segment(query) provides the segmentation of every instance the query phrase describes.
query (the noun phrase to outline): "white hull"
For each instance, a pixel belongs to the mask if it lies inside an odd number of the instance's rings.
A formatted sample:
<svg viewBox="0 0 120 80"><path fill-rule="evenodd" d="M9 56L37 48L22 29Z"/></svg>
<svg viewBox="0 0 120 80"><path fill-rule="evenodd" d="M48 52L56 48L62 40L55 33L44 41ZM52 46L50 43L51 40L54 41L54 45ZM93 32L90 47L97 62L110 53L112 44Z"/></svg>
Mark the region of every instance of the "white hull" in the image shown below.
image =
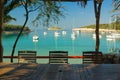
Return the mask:
<svg viewBox="0 0 120 80"><path fill-rule="evenodd" d="M55 37L59 37L60 35L60 33L59 32L55 32L54 35Z"/></svg>
<svg viewBox="0 0 120 80"><path fill-rule="evenodd" d="M38 40L40 38L36 35L34 35L33 38L33 40Z"/></svg>
<svg viewBox="0 0 120 80"><path fill-rule="evenodd" d="M47 32L42 33L45 35L43 36L47 35Z"/></svg>
<svg viewBox="0 0 120 80"><path fill-rule="evenodd" d="M120 34L116 33L113 33L109 35L106 35L106 38L112 38L113 39L120 38Z"/></svg>
<svg viewBox="0 0 120 80"><path fill-rule="evenodd" d="M66 35L66 31L62 31L62 35Z"/></svg>
<svg viewBox="0 0 120 80"><path fill-rule="evenodd" d="M76 36L76 33L74 32L72 32L71 36L72 40L75 40Z"/></svg>
<svg viewBox="0 0 120 80"><path fill-rule="evenodd" d="M93 34L93 38L96 38L96 34ZM100 36L99 34L99 38L102 38L101 34Z"/></svg>

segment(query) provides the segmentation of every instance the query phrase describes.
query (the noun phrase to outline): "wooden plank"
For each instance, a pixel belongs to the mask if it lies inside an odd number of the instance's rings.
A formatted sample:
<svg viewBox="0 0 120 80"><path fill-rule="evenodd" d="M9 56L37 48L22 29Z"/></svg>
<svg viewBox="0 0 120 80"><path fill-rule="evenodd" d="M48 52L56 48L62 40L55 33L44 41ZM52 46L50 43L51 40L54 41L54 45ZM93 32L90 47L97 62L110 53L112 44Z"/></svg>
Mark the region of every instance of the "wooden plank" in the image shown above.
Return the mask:
<svg viewBox="0 0 120 80"><path fill-rule="evenodd" d="M52 64L57 64L55 63L59 64L57 63L64 64L68 64L68 51L49 51L49 63Z"/></svg>
<svg viewBox="0 0 120 80"><path fill-rule="evenodd" d="M95 63L100 64L102 63L102 52L89 51L85 51L84 53L83 51L83 64Z"/></svg>
<svg viewBox="0 0 120 80"><path fill-rule="evenodd" d="M22 64L8 63L0 63L0 71L5 71L5 72L0 72L1 73L0 76L0 80L120 80L120 75L119 77L120 71L119 72L120 68L120 64L26 64L20 63ZM6 70L7 70L8 70L7 73Z"/></svg>
<svg viewBox="0 0 120 80"><path fill-rule="evenodd" d="M36 51L18 51L18 63L36 63Z"/></svg>
<svg viewBox="0 0 120 80"><path fill-rule="evenodd" d="M47 67L46 71L42 74L42 77L38 80L56 80L56 77L59 72L59 70L58 69L60 65L58 64L51 64L47 65L50 67Z"/></svg>

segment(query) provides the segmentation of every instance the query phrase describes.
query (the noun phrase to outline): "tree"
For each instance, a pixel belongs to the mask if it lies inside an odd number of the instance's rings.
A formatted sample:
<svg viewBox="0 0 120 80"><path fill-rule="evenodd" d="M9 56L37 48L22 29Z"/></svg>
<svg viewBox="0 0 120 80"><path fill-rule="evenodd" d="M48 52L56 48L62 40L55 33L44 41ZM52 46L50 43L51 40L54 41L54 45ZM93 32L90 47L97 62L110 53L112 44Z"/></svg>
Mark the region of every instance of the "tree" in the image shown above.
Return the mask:
<svg viewBox="0 0 120 80"><path fill-rule="evenodd" d="M120 10L120 0L113 0L113 11L117 11Z"/></svg>
<svg viewBox="0 0 120 80"><path fill-rule="evenodd" d="M0 0L0 62L3 62L3 52L2 39L2 32L3 22L4 10L4 0Z"/></svg>
<svg viewBox="0 0 120 80"><path fill-rule="evenodd" d="M60 8L62 6L57 6L58 4L53 0L53 2L50 1L52 0L48 1L50 0L43 0L43 4L41 4L39 1L38 3L42 5L37 8L40 8L41 10L40 14L38 14L38 18L37 16L36 20L41 19L42 15L44 17L47 25L49 24L49 20L50 22L52 17L54 20L55 22L55 20L59 20L58 16L56 16L56 14L60 16L61 15L63 14L61 13ZM96 24L96 32L95 30L96 34L96 45L95 50L98 51L99 51L99 43L100 45L99 38L99 27L100 15L101 7L103 0L94 0L94 8L95 12ZM0 3L0 62L2 62L3 50L1 38L3 36L1 35L2 33L3 17L4 13L4 7L3 3L4 5L4 0L1 0ZM89 0L78 0L80 1L84 4L81 5L85 6ZM23 26L27 25L26 24L27 22L27 18L26 21L26 23L25 22ZM30 1L30 2L35 0L24 0L26 1ZM14 51L11 52L13 52L12 57L14 55ZM42 6L43 6L45 8L41 9ZM22 30L19 32L22 33ZM44 13L41 14L42 11ZM19 39L18 37L16 40ZM17 42L14 43L17 44ZM12 48L15 49L15 47ZM72 1L74 0L69 0ZM58 0L60 1L62 0ZM6 3L6 0L5 1Z"/></svg>
<svg viewBox="0 0 120 80"><path fill-rule="evenodd" d="M56 5L59 5L55 2L48 1L44 0L46 1L41 1L39 2L38 0L34 1L36 0L21 0L21 2L26 12L25 16L26 18L21 30L20 31L20 32L17 37L13 46L12 52L11 55L11 62L13 62L13 58L17 43L20 37L25 26L26 25L29 18L29 13L37 10L38 8L40 12L39 13L35 21L40 19L43 18L41 19L46 18L44 20L46 21L45 25L48 25L51 19L52 18L57 21L58 19L59 21L59 16L62 15L60 11L60 9L61 7ZM33 5L38 5L38 6L34 8Z"/></svg>
<svg viewBox="0 0 120 80"><path fill-rule="evenodd" d="M11 17L8 13L14 9L15 8L19 6L18 4L17 6L18 1L21 1L19 0L12 0L12 2L9 2L9 0L0 0L0 62L3 62L3 52L2 39L2 31L3 23L9 22L11 20L17 20L15 18Z"/></svg>
<svg viewBox="0 0 120 80"><path fill-rule="evenodd" d="M15 20L15 21L17 20L10 15L9 14L12 10L20 6L21 5L17 3L21 0L16 0L8 1L10 0L5 0L4 5L4 21L2 22L6 23L12 21L10 20Z"/></svg>
<svg viewBox="0 0 120 80"><path fill-rule="evenodd" d="M40 6L38 10L38 14L33 22L33 23L42 22L43 25L48 27L49 23L53 22L52 21L56 23L58 23L60 15L62 17L64 17L62 9L63 11L64 9L64 8L61 3L57 1L57 2L53 0L54 1L50 0L43 0L43 2L41 1L37 4Z"/></svg>
<svg viewBox="0 0 120 80"><path fill-rule="evenodd" d="M103 0L94 0L94 8L96 21L96 31L95 29L96 37L96 42L95 51L97 51L98 53L99 49L100 42L99 37L99 28L100 16L101 8Z"/></svg>
<svg viewBox="0 0 120 80"><path fill-rule="evenodd" d="M96 33L96 40L95 51L98 52L99 50L100 41L99 38L99 28L100 16L101 8L103 1L104 0L93 0L94 6L94 10L96 22L95 35ZM81 5L85 7L87 5L87 1L90 1L88 0L82 0L82 4Z"/></svg>
<svg viewBox="0 0 120 80"><path fill-rule="evenodd" d="M21 2L26 12L25 18L26 16L25 21L17 37L13 46L12 52L11 55L11 62L13 62L13 58L16 46L19 39L25 26L27 23L29 17L27 16L29 16L28 5L28 0L24 1Z"/></svg>

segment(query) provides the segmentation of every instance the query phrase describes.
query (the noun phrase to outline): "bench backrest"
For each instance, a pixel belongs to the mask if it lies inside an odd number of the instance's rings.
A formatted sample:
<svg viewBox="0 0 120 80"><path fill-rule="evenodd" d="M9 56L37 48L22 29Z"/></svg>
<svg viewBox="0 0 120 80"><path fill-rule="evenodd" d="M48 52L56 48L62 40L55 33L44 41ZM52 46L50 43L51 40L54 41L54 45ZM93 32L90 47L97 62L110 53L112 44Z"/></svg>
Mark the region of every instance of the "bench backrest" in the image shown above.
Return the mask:
<svg viewBox="0 0 120 80"><path fill-rule="evenodd" d="M18 51L18 63L36 63L36 53L38 52L34 51Z"/></svg>
<svg viewBox="0 0 120 80"><path fill-rule="evenodd" d="M97 64L101 64L103 62L102 57L102 52L89 51L85 51L84 53L83 51L83 64L88 64L92 63Z"/></svg>
<svg viewBox="0 0 120 80"><path fill-rule="evenodd" d="M68 51L49 51L49 63L52 64L68 64Z"/></svg>

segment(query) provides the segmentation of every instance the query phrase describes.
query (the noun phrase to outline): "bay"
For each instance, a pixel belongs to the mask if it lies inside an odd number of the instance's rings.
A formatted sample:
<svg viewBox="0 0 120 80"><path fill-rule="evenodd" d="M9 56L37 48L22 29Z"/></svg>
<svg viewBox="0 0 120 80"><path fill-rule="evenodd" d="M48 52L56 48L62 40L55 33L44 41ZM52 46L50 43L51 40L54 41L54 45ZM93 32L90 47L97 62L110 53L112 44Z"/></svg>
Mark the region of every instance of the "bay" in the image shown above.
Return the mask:
<svg viewBox="0 0 120 80"><path fill-rule="evenodd" d="M72 31L70 30L66 30L66 35L64 35L63 36L62 31L57 31L60 33L59 36L55 37L54 34L55 31L39 30L36 31L37 36L39 36L38 42L33 42L33 38L32 38L35 33L36 32L31 32L26 34L22 34L18 42L16 48L15 53L16 57L18 55L18 51L21 50L33 50L37 51L37 56L49 56L49 51L56 50L61 50L68 51L68 55L70 56L72 55L76 56L78 55L82 55L82 52L85 51L94 51L95 49L95 45L96 41L93 37L94 32L83 31L79 32L81 33L75 32L75 37L74 41L71 37ZM106 34L108 33L104 33L102 34L101 32L100 44L100 51L101 51L105 54L109 53L114 49L118 49L119 51L120 45L120 39L112 40L108 41L106 38ZM13 45L17 36L17 34L14 34L10 35L3 35L2 41L4 49L4 56L10 56L11 54ZM68 62L73 63L81 63L81 60L77 59L72 59ZM49 60L41 59L43 60L38 60L38 62L40 62L47 63L48 61ZM44 32L47 32L46 36L45 34L44 36Z"/></svg>

